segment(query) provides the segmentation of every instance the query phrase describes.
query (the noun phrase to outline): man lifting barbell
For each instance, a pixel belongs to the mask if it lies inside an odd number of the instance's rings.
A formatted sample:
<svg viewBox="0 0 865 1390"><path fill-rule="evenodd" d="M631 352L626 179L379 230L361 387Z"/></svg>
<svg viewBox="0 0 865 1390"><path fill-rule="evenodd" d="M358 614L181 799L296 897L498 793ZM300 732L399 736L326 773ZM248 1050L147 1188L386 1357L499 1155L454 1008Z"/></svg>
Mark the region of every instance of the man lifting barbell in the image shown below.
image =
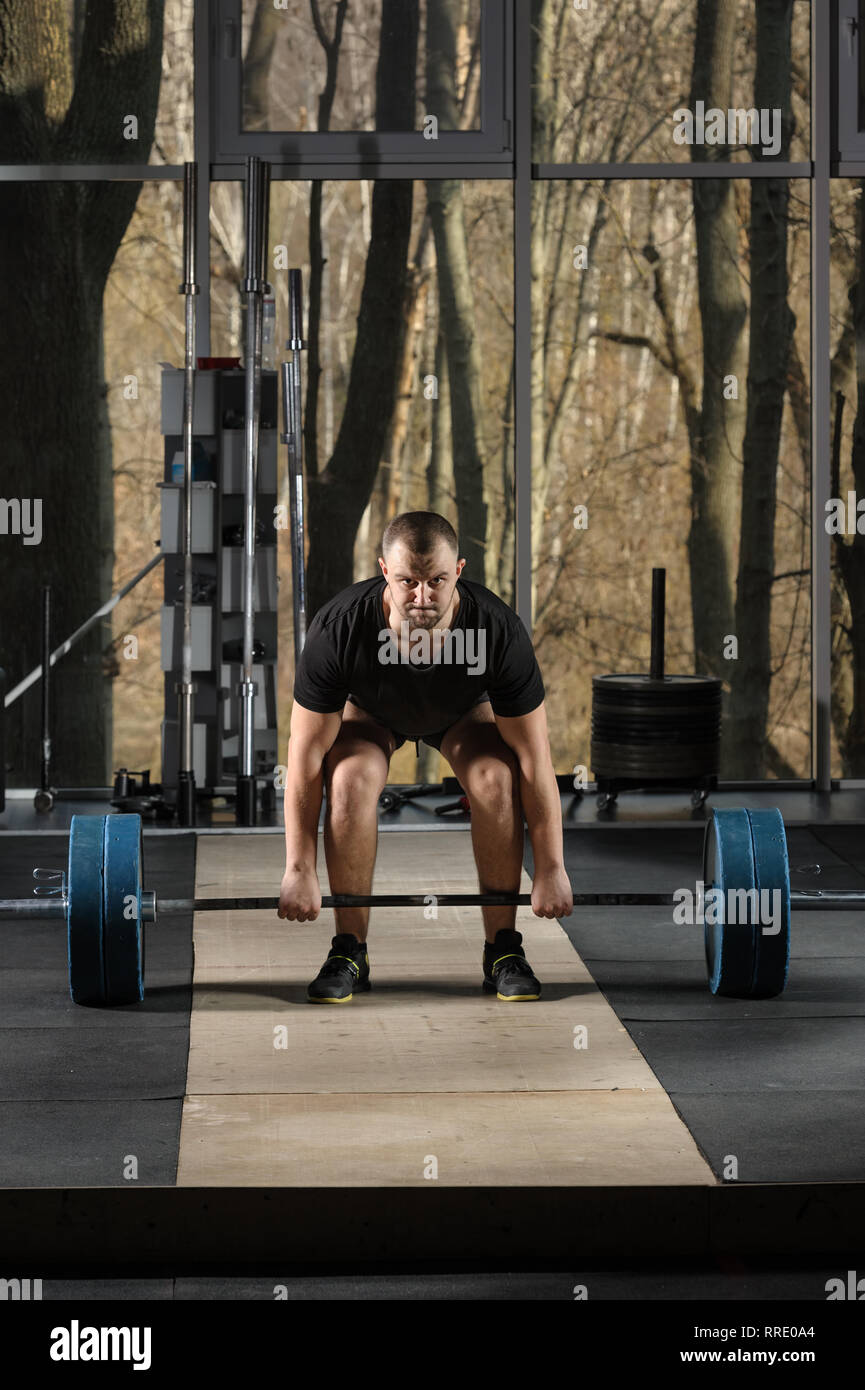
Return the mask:
<svg viewBox="0 0 865 1390"><path fill-rule="evenodd" d="M285 790L286 864L277 912L281 918L303 922L317 919L322 901L316 869L318 823L324 789L327 793L323 844L332 894L370 894L377 846L377 806L393 752L408 739L437 748L449 763L470 800L472 845L481 893L517 893L522 871L525 815L536 866L530 903L536 916L554 918L571 914L574 896L564 867L560 797L549 750L542 678L528 634L518 616L487 587L461 577L466 561L459 558L457 537L447 520L434 512L410 512L396 517L384 531L380 577L350 585L321 608L310 626L296 672ZM335 907L337 929L325 964L307 991L311 1003L342 1003L370 987L367 907ZM539 999L541 987L526 958L512 906L484 906L483 988L507 1002Z"/></svg>

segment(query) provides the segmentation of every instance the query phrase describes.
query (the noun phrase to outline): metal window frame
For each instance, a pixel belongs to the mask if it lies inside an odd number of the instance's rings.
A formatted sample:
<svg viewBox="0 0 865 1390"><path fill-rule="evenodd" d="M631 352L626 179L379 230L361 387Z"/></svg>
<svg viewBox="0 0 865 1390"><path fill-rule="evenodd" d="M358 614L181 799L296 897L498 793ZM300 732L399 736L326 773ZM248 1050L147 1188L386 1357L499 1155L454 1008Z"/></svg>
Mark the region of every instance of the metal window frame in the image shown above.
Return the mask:
<svg viewBox="0 0 865 1390"><path fill-rule="evenodd" d="M410 178L511 178L514 198L515 430L515 607L531 633L532 521L531 456L531 203L533 183L551 178L615 178L771 177L810 178L812 191L811 257L812 535L811 539L812 661L812 785L819 792L862 785L860 779L831 779L830 537L814 519L823 517L830 484L829 278L831 253L829 199L832 177L865 177L865 142L851 146L849 126L843 126L841 105L849 85L840 60L844 6L859 0L814 0L811 6L812 162L781 165L762 162L738 164L559 165L532 161L531 76L531 0L501 0L508 20L501 25L501 69L505 108L502 119L514 119L500 150L452 153L427 147L409 157L362 146L357 136L354 154L330 152L285 160L283 149L272 155L272 176L279 179ZM199 163L199 263L198 350L204 356L210 353L209 207L212 181L243 178L242 152L222 160L214 143L211 114L219 94L220 66L214 50L213 5L195 4L193 22L194 82L194 157ZM182 165L0 165L1 181L74 180L183 180ZM302 139L333 140L335 136L315 134ZM451 137L462 139L477 132L461 132Z"/></svg>
<svg viewBox="0 0 865 1390"><path fill-rule="evenodd" d="M859 75L860 67L865 59L862 30L865 23L865 5L862 0L833 0L833 9L837 10L836 27L833 58L833 67L837 82L837 133L835 145L840 161L865 158L865 114L861 108Z"/></svg>
<svg viewBox="0 0 865 1390"><path fill-rule="evenodd" d="M99 181L106 182L173 181L182 181L184 176L184 165L86 164L32 164L22 165L9 164L0 166L0 182Z"/></svg>
<svg viewBox="0 0 865 1390"><path fill-rule="evenodd" d="M751 161L693 161L621 164L559 164L541 163L533 165L533 177L540 179L623 180L656 179L680 179L709 178L713 179L736 178L811 178L812 162L780 162L769 159Z"/></svg>
<svg viewBox="0 0 865 1390"><path fill-rule="evenodd" d="M830 200L833 123L831 92L833 32L837 35L837 16L832 7L816 0L811 5L811 119L813 176L811 186L811 514L811 675L812 709L811 752L813 786L817 792L831 792L831 539L823 524L831 481L830 429L831 409L830 353L831 339L830 296L831 244Z"/></svg>
<svg viewBox="0 0 865 1390"><path fill-rule="evenodd" d="M436 141L426 140L422 132L349 131L319 132L265 131L248 132L242 129L242 62L240 49L242 0L215 0L209 8L212 21L210 48L214 78L211 89L211 138L214 163L228 166L254 153L301 177L315 177L310 170L340 163L360 163L382 173L391 164L404 162L426 166L444 163L511 162L511 150L513 97L509 48L513 29L512 0L481 0L481 100L480 129L471 131L439 131Z"/></svg>

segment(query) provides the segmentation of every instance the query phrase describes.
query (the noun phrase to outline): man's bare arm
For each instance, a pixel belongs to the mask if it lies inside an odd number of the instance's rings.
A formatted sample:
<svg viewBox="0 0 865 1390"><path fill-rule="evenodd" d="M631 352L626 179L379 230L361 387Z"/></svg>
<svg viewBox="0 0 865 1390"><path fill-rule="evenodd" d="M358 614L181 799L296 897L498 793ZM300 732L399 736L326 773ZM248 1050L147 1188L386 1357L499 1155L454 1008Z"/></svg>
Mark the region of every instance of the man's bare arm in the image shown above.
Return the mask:
<svg viewBox="0 0 865 1390"><path fill-rule="evenodd" d="M318 829L323 793L323 764L325 756L337 737L341 724L341 712L323 714L311 711L295 703L292 710L284 801L284 814L286 845L286 868L281 889L278 916L292 920L313 920L319 915L321 899L316 870Z"/></svg>
<svg viewBox="0 0 865 1390"><path fill-rule="evenodd" d="M569 915L573 908L572 890L564 869L561 806L560 796L551 759L545 705L543 703L527 715L510 718L495 715L497 727L503 739L517 756L520 772L520 794L533 851L534 867L532 906L536 915L550 917Z"/></svg>

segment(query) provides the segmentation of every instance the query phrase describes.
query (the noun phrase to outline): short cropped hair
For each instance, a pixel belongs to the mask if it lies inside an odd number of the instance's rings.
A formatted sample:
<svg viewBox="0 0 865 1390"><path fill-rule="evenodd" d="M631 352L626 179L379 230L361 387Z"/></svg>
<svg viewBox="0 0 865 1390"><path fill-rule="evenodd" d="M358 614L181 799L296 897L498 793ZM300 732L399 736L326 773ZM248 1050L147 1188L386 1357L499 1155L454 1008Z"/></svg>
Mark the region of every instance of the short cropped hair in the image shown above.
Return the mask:
<svg viewBox="0 0 865 1390"><path fill-rule="evenodd" d="M457 535L450 523L442 515L428 511L416 511L401 514L392 519L384 531L382 542L382 553L384 557L396 543L404 543L414 555L429 555L440 541L445 541L455 553L459 554Z"/></svg>

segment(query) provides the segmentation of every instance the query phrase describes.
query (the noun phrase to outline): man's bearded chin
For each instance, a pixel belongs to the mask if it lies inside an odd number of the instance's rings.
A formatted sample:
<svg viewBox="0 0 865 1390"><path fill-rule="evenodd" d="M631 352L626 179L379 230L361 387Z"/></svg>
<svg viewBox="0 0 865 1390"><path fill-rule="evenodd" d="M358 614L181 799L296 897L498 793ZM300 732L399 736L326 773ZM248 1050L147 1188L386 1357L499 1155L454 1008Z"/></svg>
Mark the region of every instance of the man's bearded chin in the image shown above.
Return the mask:
<svg viewBox="0 0 865 1390"><path fill-rule="evenodd" d="M407 618L411 629L429 629L435 627L439 620L439 615L438 610L427 610L420 612L409 610L407 614Z"/></svg>
<svg viewBox="0 0 865 1390"><path fill-rule="evenodd" d="M410 629L427 629L435 627L440 620L440 613L438 608L432 609L426 609L420 612L415 610L409 605L401 610L398 607L397 611L402 621L407 621Z"/></svg>

